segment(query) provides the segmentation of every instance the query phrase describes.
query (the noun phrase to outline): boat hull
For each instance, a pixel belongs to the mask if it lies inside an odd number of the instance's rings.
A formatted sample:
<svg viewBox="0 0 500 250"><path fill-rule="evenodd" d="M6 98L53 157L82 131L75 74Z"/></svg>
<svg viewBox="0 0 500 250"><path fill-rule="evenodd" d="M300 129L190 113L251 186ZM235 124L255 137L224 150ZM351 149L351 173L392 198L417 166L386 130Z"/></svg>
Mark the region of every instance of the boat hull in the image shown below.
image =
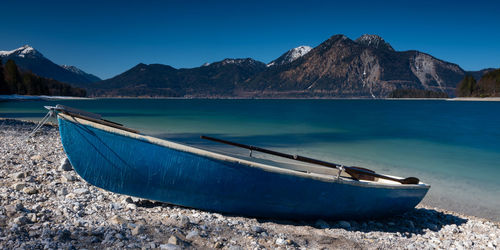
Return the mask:
<svg viewBox="0 0 500 250"><path fill-rule="evenodd" d="M210 211L246 216L288 219L354 219L383 217L405 212L415 207L425 195L428 189L428 185L376 185L349 180L316 178L300 172L275 170L272 168L258 167L232 160L227 160L212 156L208 153L191 152L159 143L147 137L125 132L116 131L91 122L59 115L58 118L61 138L64 149L76 172L85 180L91 184L112 192Z"/></svg>

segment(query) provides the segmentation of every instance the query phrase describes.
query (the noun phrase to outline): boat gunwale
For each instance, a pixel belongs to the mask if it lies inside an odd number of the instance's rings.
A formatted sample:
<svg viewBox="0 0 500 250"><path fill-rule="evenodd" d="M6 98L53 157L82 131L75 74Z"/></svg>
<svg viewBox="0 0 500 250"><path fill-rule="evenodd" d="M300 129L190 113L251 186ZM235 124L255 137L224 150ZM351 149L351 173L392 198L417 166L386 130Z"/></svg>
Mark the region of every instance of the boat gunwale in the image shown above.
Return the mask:
<svg viewBox="0 0 500 250"><path fill-rule="evenodd" d="M418 184L403 184L395 182L391 183L385 182L382 183L369 181L348 179L343 177L337 178L337 176L307 172L270 165L246 160L231 156L222 154L199 148L178 143L138 133L129 132L129 131L109 126L86 119L83 117L76 117L66 113L57 112L58 117L59 117L70 122L89 126L99 130L114 134L139 140L144 142L171 149L208 158L212 160L223 161L260 169L269 172L291 175L303 178L307 178L325 182L345 184L356 186L375 188L398 189L429 189L430 185L421 182ZM396 176L392 176L390 177L401 178Z"/></svg>

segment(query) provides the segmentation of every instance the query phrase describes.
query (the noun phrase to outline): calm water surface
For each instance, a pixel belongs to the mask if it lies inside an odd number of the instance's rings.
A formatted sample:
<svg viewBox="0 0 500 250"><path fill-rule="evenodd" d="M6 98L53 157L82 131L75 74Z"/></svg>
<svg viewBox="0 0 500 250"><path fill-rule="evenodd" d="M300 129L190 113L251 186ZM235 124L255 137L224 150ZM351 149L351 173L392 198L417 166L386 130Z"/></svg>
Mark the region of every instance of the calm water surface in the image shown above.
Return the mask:
<svg viewBox="0 0 500 250"><path fill-rule="evenodd" d="M213 100L187 99L97 99L87 100L0 102L0 117L18 118L38 120L45 114L44 105L62 104L101 114L108 120L119 122L148 134L194 144L203 144L198 135L204 134L291 153L320 158L348 165L356 165L366 167L388 174L403 176L415 176L432 186L424 204L440 207L500 221L500 123L500 102L463 102L435 100L418 101L390 100Z"/></svg>

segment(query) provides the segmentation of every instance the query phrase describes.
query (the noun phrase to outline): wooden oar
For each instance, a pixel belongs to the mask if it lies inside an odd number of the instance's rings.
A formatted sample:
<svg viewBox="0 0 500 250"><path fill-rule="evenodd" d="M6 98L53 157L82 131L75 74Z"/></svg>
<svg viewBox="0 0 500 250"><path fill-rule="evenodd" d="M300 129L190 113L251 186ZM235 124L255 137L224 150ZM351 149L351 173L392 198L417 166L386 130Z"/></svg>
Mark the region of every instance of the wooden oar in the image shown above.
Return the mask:
<svg viewBox="0 0 500 250"><path fill-rule="evenodd" d="M242 144L221 139L210 137L202 135L201 138L217 142L239 147L248 149L254 151L256 151L273 155L290 159L304 162L328 167L338 169L340 170L342 168L350 175L355 179L374 180L374 178L378 178L390 180L398 182L402 184L419 184L419 179L415 177L409 177L404 179L400 179L384 175L378 174L371 170L363 168L358 167L354 167L342 166L339 164L327 162L311 158L298 155L292 155L279 152L262 148L249 145Z"/></svg>

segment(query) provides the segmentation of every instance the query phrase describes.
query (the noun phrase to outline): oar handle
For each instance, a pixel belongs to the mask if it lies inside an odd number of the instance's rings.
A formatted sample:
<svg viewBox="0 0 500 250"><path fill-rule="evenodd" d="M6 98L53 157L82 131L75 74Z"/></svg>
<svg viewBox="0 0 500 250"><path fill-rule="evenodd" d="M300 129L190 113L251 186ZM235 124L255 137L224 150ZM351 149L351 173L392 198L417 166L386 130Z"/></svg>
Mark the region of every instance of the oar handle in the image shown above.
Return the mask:
<svg viewBox="0 0 500 250"><path fill-rule="evenodd" d="M201 138L217 142L247 149L260 152L282 157L290 159L309 163L323 166L338 169L340 169L341 165L307 157L302 156L298 155L292 155L279 152L262 148L249 145L242 144L221 139L211 137L202 135ZM355 179L374 180L373 177L395 181L404 184L418 184L419 180L414 177L410 177L403 179L399 179L384 175L378 174L371 170L357 167L342 166L345 171ZM371 178L367 179L366 176L370 176Z"/></svg>
<svg viewBox="0 0 500 250"><path fill-rule="evenodd" d="M294 156L292 155L287 154L270 150L253 146L249 145L242 144L212 137L210 137L202 135L201 138L204 139L213 141L221 143L239 147L244 148L251 150L265 153L282 157L292 159L294 159Z"/></svg>

